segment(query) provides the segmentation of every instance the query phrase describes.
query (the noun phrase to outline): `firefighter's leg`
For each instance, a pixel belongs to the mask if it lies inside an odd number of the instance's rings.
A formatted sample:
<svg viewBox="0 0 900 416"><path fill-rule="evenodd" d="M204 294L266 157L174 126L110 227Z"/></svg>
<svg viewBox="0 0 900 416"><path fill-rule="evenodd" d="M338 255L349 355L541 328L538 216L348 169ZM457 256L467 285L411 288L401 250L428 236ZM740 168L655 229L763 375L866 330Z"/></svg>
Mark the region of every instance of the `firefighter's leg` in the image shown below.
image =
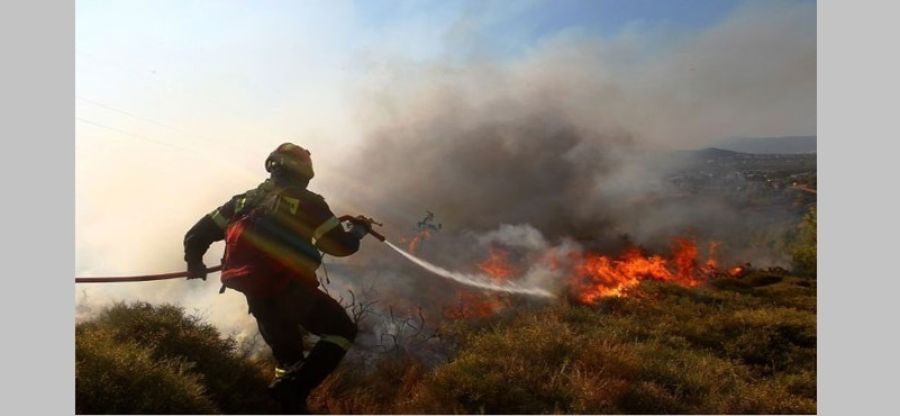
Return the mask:
<svg viewBox="0 0 900 416"><path fill-rule="evenodd" d="M322 292L316 290L314 306L306 318L301 323L306 329L321 337L309 353L301 366L284 377L277 389L289 393L298 401L304 403L310 392L322 382L330 373L334 371L352 344L357 332L357 328L339 303Z"/></svg>
<svg viewBox="0 0 900 416"><path fill-rule="evenodd" d="M277 302L271 299L259 300L248 299L251 312L256 319L261 336L270 348L278 364L276 371L276 376L283 375L285 370L300 363L303 359L303 343L302 334L298 327L299 322L291 317L280 312Z"/></svg>

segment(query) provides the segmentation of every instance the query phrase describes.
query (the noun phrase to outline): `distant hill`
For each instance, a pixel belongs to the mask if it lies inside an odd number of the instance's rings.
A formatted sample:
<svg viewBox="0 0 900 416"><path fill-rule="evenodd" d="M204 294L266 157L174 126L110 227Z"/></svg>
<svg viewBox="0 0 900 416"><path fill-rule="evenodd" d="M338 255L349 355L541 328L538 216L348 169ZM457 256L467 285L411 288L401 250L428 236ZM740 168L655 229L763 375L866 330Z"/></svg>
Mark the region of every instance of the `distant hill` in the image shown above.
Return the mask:
<svg viewBox="0 0 900 416"><path fill-rule="evenodd" d="M747 153L785 154L812 153L816 153L816 136L792 136L788 137L771 137L749 138L732 138L719 140L711 145L711 147Z"/></svg>

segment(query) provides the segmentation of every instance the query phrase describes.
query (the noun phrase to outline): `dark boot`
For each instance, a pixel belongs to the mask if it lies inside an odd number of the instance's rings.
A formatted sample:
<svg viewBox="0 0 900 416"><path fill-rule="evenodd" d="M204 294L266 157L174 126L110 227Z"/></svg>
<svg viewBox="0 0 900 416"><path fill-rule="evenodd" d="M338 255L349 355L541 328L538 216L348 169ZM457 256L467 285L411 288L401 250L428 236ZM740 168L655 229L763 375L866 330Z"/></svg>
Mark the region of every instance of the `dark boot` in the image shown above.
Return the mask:
<svg viewBox="0 0 900 416"><path fill-rule="evenodd" d="M306 400L311 392L337 367L346 352L342 347L330 342L318 341L299 368L292 369L283 377L274 381L270 387L273 397L282 404L286 411L295 414L309 414L306 405Z"/></svg>

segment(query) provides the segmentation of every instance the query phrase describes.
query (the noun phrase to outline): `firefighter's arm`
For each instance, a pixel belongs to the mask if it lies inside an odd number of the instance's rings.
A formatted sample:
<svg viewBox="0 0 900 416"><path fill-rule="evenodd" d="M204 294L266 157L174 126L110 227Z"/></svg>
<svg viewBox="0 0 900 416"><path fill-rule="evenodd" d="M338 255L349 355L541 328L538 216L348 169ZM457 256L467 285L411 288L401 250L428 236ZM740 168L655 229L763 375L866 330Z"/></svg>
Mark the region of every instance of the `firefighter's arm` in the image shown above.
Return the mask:
<svg viewBox="0 0 900 416"><path fill-rule="evenodd" d="M322 235L315 243L318 248L328 254L339 257L348 256L358 251L360 244L360 240L366 233L356 233L352 228L349 232L344 230L342 226L338 222L338 225Z"/></svg>
<svg viewBox="0 0 900 416"><path fill-rule="evenodd" d="M348 256L358 251L360 243L360 239L365 235L365 232L360 232L360 228L356 225L348 231L345 231L339 220L331 211L325 202L321 200L320 212L322 213L321 217L325 219L317 226L313 232L312 239L314 243L319 249L328 254L339 257Z"/></svg>
<svg viewBox="0 0 900 416"><path fill-rule="evenodd" d="M201 218L194 226L189 229L184 238L184 250L185 254L184 259L187 262L189 274L189 279L196 278L206 279L206 269L202 259L211 244L216 241L225 239L225 229L231 217L234 213L235 198L232 198L230 201L208 214Z"/></svg>

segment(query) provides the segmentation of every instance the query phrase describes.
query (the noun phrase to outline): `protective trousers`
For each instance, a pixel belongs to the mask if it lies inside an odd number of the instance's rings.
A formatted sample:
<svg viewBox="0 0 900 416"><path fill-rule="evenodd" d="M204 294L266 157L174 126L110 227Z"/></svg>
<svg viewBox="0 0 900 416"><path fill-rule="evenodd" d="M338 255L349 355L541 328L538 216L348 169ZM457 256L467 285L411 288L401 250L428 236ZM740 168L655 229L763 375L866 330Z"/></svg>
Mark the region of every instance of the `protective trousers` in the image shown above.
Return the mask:
<svg viewBox="0 0 900 416"><path fill-rule="evenodd" d="M249 309L256 319L261 335L271 349L279 367L288 370L272 384L273 395L286 406L299 410L305 407L306 396L335 369L352 344L357 332L356 326L339 303L317 288L293 281L284 291L268 298L248 298ZM319 340L304 360L302 334L300 327L318 336Z"/></svg>

